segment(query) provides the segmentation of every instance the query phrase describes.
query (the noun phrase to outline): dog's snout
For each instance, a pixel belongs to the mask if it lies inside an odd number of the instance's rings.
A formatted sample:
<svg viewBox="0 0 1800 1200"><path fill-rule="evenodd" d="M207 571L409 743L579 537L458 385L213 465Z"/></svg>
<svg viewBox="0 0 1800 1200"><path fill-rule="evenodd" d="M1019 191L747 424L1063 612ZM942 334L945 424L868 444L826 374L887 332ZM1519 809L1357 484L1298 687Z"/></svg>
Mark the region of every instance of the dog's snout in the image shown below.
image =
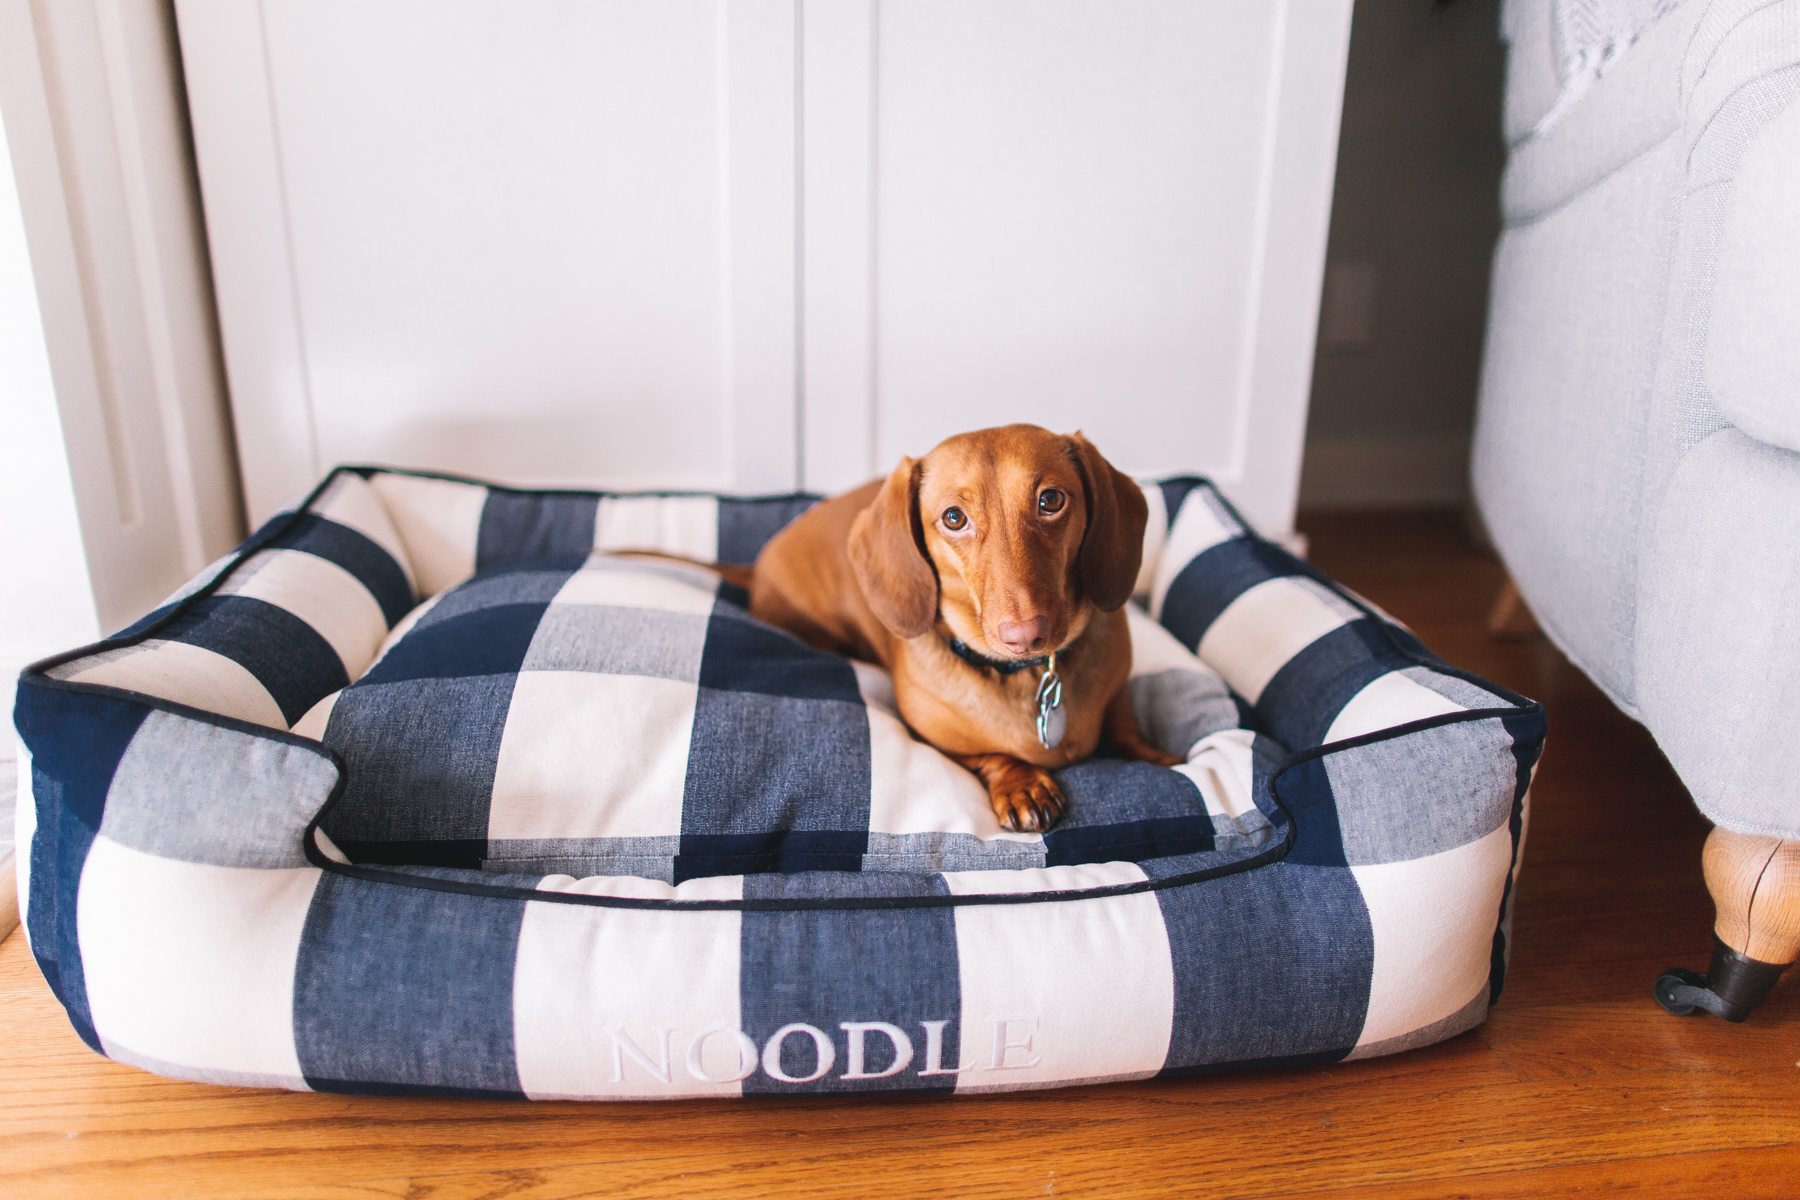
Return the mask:
<svg viewBox="0 0 1800 1200"><path fill-rule="evenodd" d="M1007 649L1018 655L1034 654L1043 650L1048 640L1048 621L1044 616L1038 616L1026 621L1003 621L999 623L998 632L1001 640Z"/></svg>

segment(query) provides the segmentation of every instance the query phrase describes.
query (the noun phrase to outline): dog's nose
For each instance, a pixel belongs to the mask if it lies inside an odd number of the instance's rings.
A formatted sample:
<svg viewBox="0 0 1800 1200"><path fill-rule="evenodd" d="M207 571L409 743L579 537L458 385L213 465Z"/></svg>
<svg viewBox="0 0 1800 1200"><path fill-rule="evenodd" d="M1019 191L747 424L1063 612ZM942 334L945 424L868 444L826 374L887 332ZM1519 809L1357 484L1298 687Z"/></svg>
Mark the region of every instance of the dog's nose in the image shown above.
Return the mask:
<svg viewBox="0 0 1800 1200"><path fill-rule="evenodd" d="M1047 644L1048 620L1040 615L1024 622L1002 621L997 628L1002 643L1016 655L1034 654L1042 651Z"/></svg>

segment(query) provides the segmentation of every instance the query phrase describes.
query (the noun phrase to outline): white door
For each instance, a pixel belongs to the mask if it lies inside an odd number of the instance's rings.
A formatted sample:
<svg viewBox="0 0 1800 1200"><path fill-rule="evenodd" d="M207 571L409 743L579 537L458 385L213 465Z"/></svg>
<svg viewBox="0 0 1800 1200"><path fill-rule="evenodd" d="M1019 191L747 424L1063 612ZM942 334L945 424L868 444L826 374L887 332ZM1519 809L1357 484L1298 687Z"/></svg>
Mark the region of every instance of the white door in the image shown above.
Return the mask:
<svg viewBox="0 0 1800 1200"><path fill-rule="evenodd" d="M534 483L759 491L846 488L959 430L1018 419L1086 432L1120 467L1139 473L1211 473L1271 532L1291 526L1335 148L1350 0L588 0L381 0L178 0L181 35L251 518L259 520L339 460L382 461Z"/></svg>
<svg viewBox="0 0 1800 1200"><path fill-rule="evenodd" d="M958 430L1016 421L1084 431L1116 465L1141 476L1191 471L1212 475L1271 533L1291 529L1330 197L1350 3L1212 3L1199 0L859 0L805 5L803 20L805 220L805 472L809 485L831 491L884 471Z"/></svg>
<svg viewBox="0 0 1800 1200"><path fill-rule="evenodd" d="M406 0L182 0L178 15L249 507L258 522L338 461L372 461L474 474L523 483L786 491L795 485L793 0L609 0L605 3Z"/></svg>

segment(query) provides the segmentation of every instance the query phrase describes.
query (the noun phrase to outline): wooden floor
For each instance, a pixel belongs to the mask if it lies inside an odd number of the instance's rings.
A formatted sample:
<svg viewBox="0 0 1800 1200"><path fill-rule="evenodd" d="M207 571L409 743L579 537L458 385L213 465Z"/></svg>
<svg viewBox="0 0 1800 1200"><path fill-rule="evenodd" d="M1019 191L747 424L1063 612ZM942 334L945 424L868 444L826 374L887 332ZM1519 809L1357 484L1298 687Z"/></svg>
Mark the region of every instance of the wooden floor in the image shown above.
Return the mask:
<svg viewBox="0 0 1800 1200"><path fill-rule="evenodd" d="M0 1196L567 1197L594 1195L1223 1196L1486 1197L1622 1191L1634 1196L1800 1196L1800 971L1793 971L1747 1025L1665 1015L1650 997L1653 976L1671 964L1705 969L1711 916L1698 865L1705 827L1654 745L1544 642L1494 644L1480 630L1501 573L1466 547L1453 515L1417 515L1303 520L1318 564L1386 607L1452 660L1547 703L1550 745L1537 779L1507 993L1483 1028L1426 1051L1328 1067L961 1099L786 1100L618 1106L375 1099L235 1090L163 1080L94 1056L74 1037L16 934L0 946Z"/></svg>

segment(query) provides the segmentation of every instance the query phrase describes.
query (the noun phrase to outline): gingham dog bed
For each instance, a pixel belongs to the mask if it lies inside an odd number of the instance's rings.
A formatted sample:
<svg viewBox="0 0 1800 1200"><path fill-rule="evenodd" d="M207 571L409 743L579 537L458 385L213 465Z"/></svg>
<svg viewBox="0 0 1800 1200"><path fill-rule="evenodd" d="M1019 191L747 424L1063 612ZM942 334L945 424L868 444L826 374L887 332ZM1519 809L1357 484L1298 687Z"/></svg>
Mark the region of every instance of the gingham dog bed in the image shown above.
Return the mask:
<svg viewBox="0 0 1800 1200"><path fill-rule="evenodd" d="M814 651L748 617L742 595L707 571L602 551L650 548L740 563L811 501L520 491L389 470L341 469L161 608L109 641L32 666L21 676L16 719L28 757L19 815L22 917L35 957L81 1036L100 1053L168 1075L222 1083L355 1092L631 1099L845 1090L986 1091L1362 1057L1428 1044L1475 1026L1500 992L1528 784L1545 730L1539 706L1437 661L1405 630L1248 529L1208 483L1186 479L1145 487L1153 512L1134 628L1133 698L1148 737L1187 760L1174 770L1097 758L1060 773L1071 811L1047 836L1000 831L976 780L906 733L883 672Z"/></svg>

